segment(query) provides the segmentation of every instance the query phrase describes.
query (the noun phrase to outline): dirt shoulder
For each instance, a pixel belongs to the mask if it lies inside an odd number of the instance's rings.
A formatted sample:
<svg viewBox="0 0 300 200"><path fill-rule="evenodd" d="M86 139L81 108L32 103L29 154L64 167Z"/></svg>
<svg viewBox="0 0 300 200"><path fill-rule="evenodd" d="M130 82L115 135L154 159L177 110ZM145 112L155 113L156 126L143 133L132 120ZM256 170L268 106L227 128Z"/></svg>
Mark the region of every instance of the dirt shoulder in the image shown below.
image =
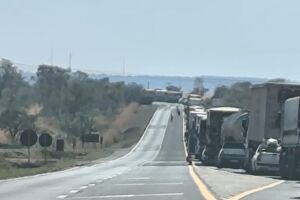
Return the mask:
<svg viewBox="0 0 300 200"><path fill-rule="evenodd" d="M129 152L133 146L137 143L143 134L144 131L157 108L155 105L141 105L131 117L130 121L123 128L118 136L118 141L106 147L101 149L92 145L77 151L68 151L60 153L54 151L47 153L47 162L44 162L40 149L33 149L33 155L37 155L32 159L32 163L29 167L26 163L27 152L26 149L0 149L0 179L12 178L49 172L61 170L77 166L88 165L99 163L114 159L122 156Z"/></svg>

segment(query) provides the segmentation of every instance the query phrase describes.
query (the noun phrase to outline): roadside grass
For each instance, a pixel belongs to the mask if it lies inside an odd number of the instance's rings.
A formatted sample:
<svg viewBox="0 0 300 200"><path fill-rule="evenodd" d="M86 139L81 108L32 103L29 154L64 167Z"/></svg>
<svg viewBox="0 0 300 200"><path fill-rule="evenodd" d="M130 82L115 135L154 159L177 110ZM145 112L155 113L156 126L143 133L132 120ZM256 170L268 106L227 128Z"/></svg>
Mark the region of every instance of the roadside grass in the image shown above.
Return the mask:
<svg viewBox="0 0 300 200"><path fill-rule="evenodd" d="M157 107L153 105L142 105L135 114L130 121L128 126L122 133L120 141L102 149L88 149L83 151L77 152L69 152L57 153L61 155L50 155L55 152L49 153L47 162L44 162L42 158L37 159L33 159L33 163L35 166L28 167L24 167L24 163L26 163L26 157L17 158L17 162L12 162L5 159L0 154L0 179L4 179L20 177L34 175L44 173L57 171L66 169L78 166L89 165L101 162L106 158L111 155L115 152L119 150L125 150L120 154L124 154L130 150L132 146L138 142L142 135L148 123L152 117Z"/></svg>

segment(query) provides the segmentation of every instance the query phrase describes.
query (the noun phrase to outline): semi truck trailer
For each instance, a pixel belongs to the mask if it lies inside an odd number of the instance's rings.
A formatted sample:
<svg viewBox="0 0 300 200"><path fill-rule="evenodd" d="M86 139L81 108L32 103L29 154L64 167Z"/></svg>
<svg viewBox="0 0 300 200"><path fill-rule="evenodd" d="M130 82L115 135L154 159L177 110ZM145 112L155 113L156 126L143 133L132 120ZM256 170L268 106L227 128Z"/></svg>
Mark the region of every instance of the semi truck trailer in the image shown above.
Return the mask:
<svg viewBox="0 0 300 200"><path fill-rule="evenodd" d="M246 170L251 170L251 160L257 149L260 144L270 138L279 139L281 138L282 117L283 109L283 105L286 100L293 97L300 96L300 85L295 84L275 83L267 83L263 84L254 85L251 90L251 99L250 106L249 123L248 130L246 138L247 158L245 164Z"/></svg>

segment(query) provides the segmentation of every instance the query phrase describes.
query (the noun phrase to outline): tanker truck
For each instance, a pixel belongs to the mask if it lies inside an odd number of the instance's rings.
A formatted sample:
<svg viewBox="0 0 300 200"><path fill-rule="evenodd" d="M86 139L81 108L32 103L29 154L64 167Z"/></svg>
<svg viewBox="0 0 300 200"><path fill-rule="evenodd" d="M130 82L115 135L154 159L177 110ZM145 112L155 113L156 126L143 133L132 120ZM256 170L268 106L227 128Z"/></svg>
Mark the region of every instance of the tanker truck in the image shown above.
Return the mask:
<svg viewBox="0 0 300 200"><path fill-rule="evenodd" d="M221 127L225 117L226 117L235 113L239 112L240 110L239 108L229 107L214 107L216 108L211 108L207 110L207 114L206 135L206 144L202 153L202 157L201 157L203 164L209 164L216 165L217 163L217 156L221 147Z"/></svg>
<svg viewBox="0 0 300 200"><path fill-rule="evenodd" d="M246 138L246 142L247 158L245 163L245 167L247 171L251 171L251 161L258 148L258 146L269 138L273 138L277 140L281 138L282 117L283 109L283 105L286 100L293 97L300 96L300 85L295 84L277 83L267 83L263 84L254 85L251 90L251 96L249 120L249 125L247 134Z"/></svg>
<svg viewBox="0 0 300 200"><path fill-rule="evenodd" d="M221 132L221 143L222 147L218 155L218 168L225 166L243 167L244 165L246 153L245 148L245 141L248 123L249 111L240 111L225 118L225 119L222 125Z"/></svg>

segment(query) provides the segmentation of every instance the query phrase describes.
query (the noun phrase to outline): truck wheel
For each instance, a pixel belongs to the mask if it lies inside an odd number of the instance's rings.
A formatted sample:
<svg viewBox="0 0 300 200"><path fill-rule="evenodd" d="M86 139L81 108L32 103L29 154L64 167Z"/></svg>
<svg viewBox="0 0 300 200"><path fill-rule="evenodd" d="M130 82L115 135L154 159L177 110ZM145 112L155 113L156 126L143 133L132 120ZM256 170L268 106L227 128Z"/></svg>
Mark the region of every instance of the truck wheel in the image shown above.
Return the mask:
<svg viewBox="0 0 300 200"><path fill-rule="evenodd" d="M222 161L219 161L217 164L217 168L221 169L222 167L223 169L223 165Z"/></svg>

